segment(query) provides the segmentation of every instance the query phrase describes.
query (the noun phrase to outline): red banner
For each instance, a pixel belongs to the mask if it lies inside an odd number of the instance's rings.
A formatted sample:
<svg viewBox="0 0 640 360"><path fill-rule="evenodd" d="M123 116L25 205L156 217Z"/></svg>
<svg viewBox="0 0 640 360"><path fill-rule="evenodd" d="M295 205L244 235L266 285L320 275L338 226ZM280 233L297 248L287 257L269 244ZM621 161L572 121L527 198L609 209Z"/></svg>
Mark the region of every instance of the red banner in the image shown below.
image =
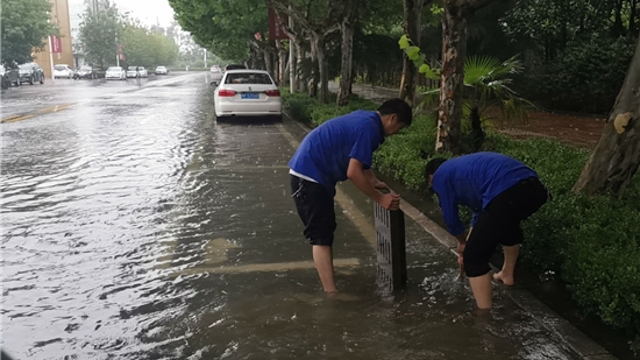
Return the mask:
<svg viewBox="0 0 640 360"><path fill-rule="evenodd" d="M285 23L289 19L280 19L276 14L274 10L270 9L268 10L269 40L285 40L289 39L288 35L285 32L282 25L284 20Z"/></svg>
<svg viewBox="0 0 640 360"><path fill-rule="evenodd" d="M59 37L51 35L49 41L50 39L51 48L51 52L54 53L62 53L62 47L61 40Z"/></svg>

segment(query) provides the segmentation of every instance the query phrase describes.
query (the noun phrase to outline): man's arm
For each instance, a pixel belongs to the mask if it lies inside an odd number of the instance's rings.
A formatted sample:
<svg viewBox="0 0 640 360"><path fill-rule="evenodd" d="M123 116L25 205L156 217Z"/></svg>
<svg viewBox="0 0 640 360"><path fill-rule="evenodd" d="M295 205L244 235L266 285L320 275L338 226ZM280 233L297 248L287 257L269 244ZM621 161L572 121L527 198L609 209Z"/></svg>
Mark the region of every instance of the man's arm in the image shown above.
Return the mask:
<svg viewBox="0 0 640 360"><path fill-rule="evenodd" d="M354 184L357 188L372 199L380 204L387 209L395 210L398 209L399 203L399 196L395 194L383 194L374 187L365 173L365 171L361 162L351 157L347 171L347 176Z"/></svg>
<svg viewBox="0 0 640 360"><path fill-rule="evenodd" d="M368 170L363 170L365 175L371 184L377 189L386 189L390 190L386 184L378 179L377 178L371 169L366 169Z"/></svg>

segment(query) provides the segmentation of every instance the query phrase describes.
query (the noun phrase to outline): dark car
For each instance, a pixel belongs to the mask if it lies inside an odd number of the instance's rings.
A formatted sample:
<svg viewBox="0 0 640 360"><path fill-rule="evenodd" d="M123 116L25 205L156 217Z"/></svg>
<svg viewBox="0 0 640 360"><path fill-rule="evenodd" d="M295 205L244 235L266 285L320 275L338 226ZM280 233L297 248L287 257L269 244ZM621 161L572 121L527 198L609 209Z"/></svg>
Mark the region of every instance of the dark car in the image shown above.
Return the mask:
<svg viewBox="0 0 640 360"><path fill-rule="evenodd" d="M27 82L32 85L38 82L43 85L44 81L44 72L42 68L36 63L27 63L19 65L20 82L24 83Z"/></svg>
<svg viewBox="0 0 640 360"><path fill-rule="evenodd" d="M234 70L238 70L247 69L245 65L241 64L230 64L225 67L225 71Z"/></svg>
<svg viewBox="0 0 640 360"><path fill-rule="evenodd" d="M99 76L97 76L97 71L91 66L87 65L83 65L75 72L74 77L76 79L95 79Z"/></svg>
<svg viewBox="0 0 640 360"><path fill-rule="evenodd" d="M6 67L0 64L0 72L1 88L6 89L13 85L19 86L21 83L18 69L13 68L9 69L5 68Z"/></svg>

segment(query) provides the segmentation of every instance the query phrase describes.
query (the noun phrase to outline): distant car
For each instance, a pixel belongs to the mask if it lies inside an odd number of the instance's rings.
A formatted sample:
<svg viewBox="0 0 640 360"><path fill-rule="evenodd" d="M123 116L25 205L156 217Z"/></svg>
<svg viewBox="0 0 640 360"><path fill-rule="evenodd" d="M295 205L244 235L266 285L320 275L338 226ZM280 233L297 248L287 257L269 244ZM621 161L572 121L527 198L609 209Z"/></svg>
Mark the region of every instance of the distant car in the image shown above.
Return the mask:
<svg viewBox="0 0 640 360"><path fill-rule="evenodd" d="M44 81L44 72L42 68L37 63L31 62L33 63L27 63L19 65L19 70L20 80L22 83L27 82L32 85L38 82L43 85Z"/></svg>
<svg viewBox="0 0 640 360"><path fill-rule="evenodd" d="M126 73L126 77L129 78L136 78L140 76L137 70L137 66L129 66L127 69Z"/></svg>
<svg viewBox="0 0 640 360"><path fill-rule="evenodd" d="M230 70L225 73L220 84L216 89L214 93L214 104L216 117L221 120L226 118L239 116L258 117L273 117L278 120L282 120L282 103L279 90L270 74L268 72L260 70Z"/></svg>
<svg viewBox="0 0 640 360"><path fill-rule="evenodd" d="M155 74L158 75L166 75L170 72L169 71L165 66L157 66L155 70Z"/></svg>
<svg viewBox="0 0 640 360"><path fill-rule="evenodd" d="M148 70L147 70L142 66L138 66L137 70L139 74L140 77L144 78L148 78L149 74Z"/></svg>
<svg viewBox="0 0 640 360"><path fill-rule="evenodd" d="M0 65L0 78L2 83L1 86L4 89L6 89L13 85L17 86L21 85L19 70L14 68L10 69L6 69L4 65Z"/></svg>
<svg viewBox="0 0 640 360"><path fill-rule="evenodd" d="M54 66L53 75L54 79L63 78L71 79L74 75L74 71L73 70L69 65L65 64L58 64Z"/></svg>
<svg viewBox="0 0 640 360"><path fill-rule="evenodd" d="M105 80L109 80L113 79L120 80L126 80L127 78L127 73L128 73L124 68L115 66L113 67L109 67L105 73Z"/></svg>
<svg viewBox="0 0 640 360"><path fill-rule="evenodd" d="M225 72L230 70L234 70L247 69L245 65L241 64L230 64L225 67Z"/></svg>
<svg viewBox="0 0 640 360"><path fill-rule="evenodd" d="M74 78L79 79L97 79L97 71L91 66L87 65L83 65L77 70L75 75Z"/></svg>
<svg viewBox="0 0 640 360"><path fill-rule="evenodd" d="M212 66L210 70L211 75L211 79L212 85L214 82L216 86L218 84L221 82L223 75L223 73L219 66L215 65L213 66Z"/></svg>

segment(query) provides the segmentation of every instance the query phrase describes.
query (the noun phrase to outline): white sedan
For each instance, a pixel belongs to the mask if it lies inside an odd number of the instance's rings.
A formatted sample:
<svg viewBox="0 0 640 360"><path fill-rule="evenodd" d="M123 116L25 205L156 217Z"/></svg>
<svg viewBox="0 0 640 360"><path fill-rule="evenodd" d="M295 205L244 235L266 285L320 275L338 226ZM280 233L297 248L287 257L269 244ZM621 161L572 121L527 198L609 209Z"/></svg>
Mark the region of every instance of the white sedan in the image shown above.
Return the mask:
<svg viewBox="0 0 640 360"><path fill-rule="evenodd" d="M216 89L214 93L214 102L216 117L220 119L232 117L263 117L267 116L276 118L278 120L282 120L282 103L279 90L268 72L259 70L230 70L225 73L220 84Z"/></svg>
<svg viewBox="0 0 640 360"><path fill-rule="evenodd" d="M74 72L69 65L65 64L58 64L54 66L53 75L55 79L62 78L66 78L70 79L74 76Z"/></svg>
<svg viewBox="0 0 640 360"><path fill-rule="evenodd" d="M106 72L105 75L105 79L108 80L113 79L122 80L126 80L127 78L127 72L121 67L109 67Z"/></svg>

